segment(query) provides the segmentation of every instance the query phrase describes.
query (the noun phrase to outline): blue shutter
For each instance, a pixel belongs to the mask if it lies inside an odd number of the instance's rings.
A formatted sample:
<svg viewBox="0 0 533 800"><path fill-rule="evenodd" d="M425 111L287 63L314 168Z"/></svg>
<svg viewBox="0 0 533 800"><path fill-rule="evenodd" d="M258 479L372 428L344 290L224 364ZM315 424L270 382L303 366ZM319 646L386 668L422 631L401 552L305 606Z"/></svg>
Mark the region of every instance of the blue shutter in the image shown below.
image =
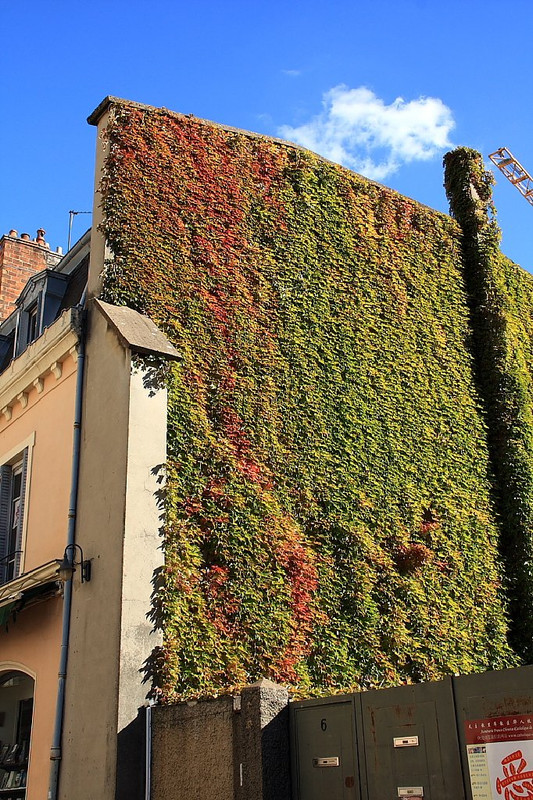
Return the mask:
<svg viewBox="0 0 533 800"><path fill-rule="evenodd" d="M11 466L4 465L0 467L0 582L4 583L6 579L7 567L2 561L7 554L8 530L10 514L10 504L11 490L12 470Z"/></svg>
<svg viewBox="0 0 533 800"><path fill-rule="evenodd" d="M21 490L19 510L19 518L17 527L16 544L16 551L22 551L22 541L25 511L25 502L27 475L28 457L28 448L24 448L23 457L21 479ZM21 552L18 552L16 556L15 562L14 577L16 577L20 574Z"/></svg>

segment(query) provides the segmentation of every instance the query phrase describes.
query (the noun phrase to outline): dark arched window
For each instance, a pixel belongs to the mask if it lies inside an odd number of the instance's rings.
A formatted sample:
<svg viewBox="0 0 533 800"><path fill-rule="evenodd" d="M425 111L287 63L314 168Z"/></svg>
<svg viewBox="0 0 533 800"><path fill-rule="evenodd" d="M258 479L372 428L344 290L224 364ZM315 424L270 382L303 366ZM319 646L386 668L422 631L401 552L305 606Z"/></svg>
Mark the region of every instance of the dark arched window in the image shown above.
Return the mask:
<svg viewBox="0 0 533 800"><path fill-rule="evenodd" d="M0 790L10 789L9 796L15 800L25 797L27 772L30 749L33 709L34 679L21 671L5 671L0 674ZM1 795L9 795L4 790Z"/></svg>

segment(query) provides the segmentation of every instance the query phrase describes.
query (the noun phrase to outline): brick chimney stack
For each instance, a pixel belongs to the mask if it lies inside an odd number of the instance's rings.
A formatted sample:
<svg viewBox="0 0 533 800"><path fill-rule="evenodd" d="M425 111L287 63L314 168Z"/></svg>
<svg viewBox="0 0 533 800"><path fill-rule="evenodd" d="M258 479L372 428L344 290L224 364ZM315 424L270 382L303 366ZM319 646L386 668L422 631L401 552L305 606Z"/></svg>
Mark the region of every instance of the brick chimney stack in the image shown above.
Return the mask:
<svg viewBox="0 0 533 800"><path fill-rule="evenodd" d="M44 239L45 231L41 227L37 232L37 238L33 241L28 233L22 233L19 238L17 231L13 229L0 239L0 321L6 319L15 309L15 302L30 277L43 269L55 267L62 257L61 247L54 254Z"/></svg>

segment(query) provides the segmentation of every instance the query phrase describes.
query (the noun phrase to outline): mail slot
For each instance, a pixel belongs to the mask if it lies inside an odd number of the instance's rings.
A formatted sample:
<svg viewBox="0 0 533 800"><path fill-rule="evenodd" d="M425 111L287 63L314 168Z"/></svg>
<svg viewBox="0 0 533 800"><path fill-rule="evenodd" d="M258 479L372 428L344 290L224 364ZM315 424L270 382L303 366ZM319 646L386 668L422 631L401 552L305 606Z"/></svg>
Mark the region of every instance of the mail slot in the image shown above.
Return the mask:
<svg viewBox="0 0 533 800"><path fill-rule="evenodd" d="M419 736L412 736L408 737L393 737L393 745L395 748L410 747L414 747L419 746Z"/></svg>
<svg viewBox="0 0 533 800"><path fill-rule="evenodd" d="M313 758L313 766L318 767L338 767L340 763L339 757L324 757L320 758Z"/></svg>

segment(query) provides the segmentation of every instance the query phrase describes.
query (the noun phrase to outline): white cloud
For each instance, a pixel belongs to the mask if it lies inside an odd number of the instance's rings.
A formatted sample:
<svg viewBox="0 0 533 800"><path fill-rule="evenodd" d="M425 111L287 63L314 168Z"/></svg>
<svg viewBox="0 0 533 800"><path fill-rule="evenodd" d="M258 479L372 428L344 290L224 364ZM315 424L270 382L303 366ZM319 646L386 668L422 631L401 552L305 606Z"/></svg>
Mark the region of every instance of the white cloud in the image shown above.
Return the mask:
<svg viewBox="0 0 533 800"><path fill-rule="evenodd" d="M355 170L373 179L382 180L396 171L405 163L430 159L450 147L449 134L455 124L451 110L438 98L422 97L406 102L401 96L388 105L365 86L353 89L341 84L328 91L323 98L323 111L308 122L296 127L282 126L279 131L280 135L320 154Z"/></svg>
<svg viewBox="0 0 533 800"><path fill-rule="evenodd" d="M282 69L281 72L285 75L289 77L298 77L302 74L301 70L295 69Z"/></svg>

